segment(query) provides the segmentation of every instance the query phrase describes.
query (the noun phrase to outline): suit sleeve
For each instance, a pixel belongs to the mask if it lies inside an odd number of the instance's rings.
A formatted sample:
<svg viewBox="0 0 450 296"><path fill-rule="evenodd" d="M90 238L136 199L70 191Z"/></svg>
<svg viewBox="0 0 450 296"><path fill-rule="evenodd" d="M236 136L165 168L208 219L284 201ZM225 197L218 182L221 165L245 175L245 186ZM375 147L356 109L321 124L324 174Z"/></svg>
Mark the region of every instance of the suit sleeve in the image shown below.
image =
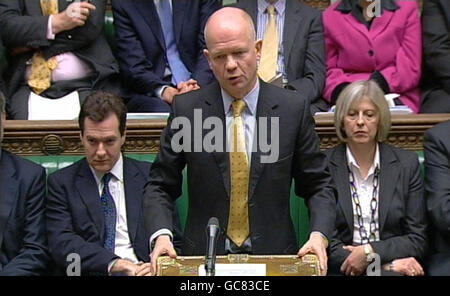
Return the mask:
<svg viewBox="0 0 450 296"><path fill-rule="evenodd" d="M403 222L404 235L397 236L371 243L375 253L380 255L382 265L395 259L410 257L414 257L420 260L424 256L426 249L426 219L425 214L426 208L423 189L422 177L420 171L420 165L416 156L408 160L409 165L404 168L405 172L409 177L408 191L405 196L405 210L402 217L399 217Z"/></svg>
<svg viewBox="0 0 450 296"><path fill-rule="evenodd" d="M335 223L336 211L336 201L335 194L325 156L319 149L319 141L314 129L314 124L313 119L309 111L309 103L304 101L302 113L299 117L301 121L295 149L293 174L295 181L295 191L297 195L305 198L310 214L310 231L319 231L330 240Z"/></svg>
<svg viewBox="0 0 450 296"><path fill-rule="evenodd" d="M186 163L183 152L175 152L172 148L171 142L174 135L178 130L171 127L175 120L172 114L161 136L161 142L159 154L153 163L150 172L150 178L144 189L144 198L143 205L146 229L150 235L163 228L172 229L174 224L173 217L173 213L175 205L175 201L182 193L182 183L183 177L182 172ZM176 110L176 100L174 100L173 106L173 110Z"/></svg>
<svg viewBox="0 0 450 296"><path fill-rule="evenodd" d="M404 35L400 47L396 53L394 66L390 66L380 70L381 73L388 83L391 92L400 94L418 87L421 78L422 56L422 39L421 24L418 7L416 1L410 1L410 6L404 6L399 9L409 9L409 11L404 26Z"/></svg>
<svg viewBox="0 0 450 296"><path fill-rule="evenodd" d="M49 257L47 247L45 217L45 193L46 177L44 168L40 168L39 172L32 177L30 184L19 184L27 188L20 189L28 192L22 197L25 198L24 221L24 234L21 248L19 252L3 269L0 273L3 276L10 275L33 276L40 275L46 269Z"/></svg>
<svg viewBox="0 0 450 296"><path fill-rule="evenodd" d="M212 14L217 10L221 8L219 1L215 0L203 0L201 5L200 14L200 24L199 35L197 39L199 51L194 71L193 70L192 77L198 82L200 86L205 86L210 83L213 79L213 75L211 71L207 61L204 55L203 51L206 47L204 35L204 30L206 22L211 14Z"/></svg>
<svg viewBox="0 0 450 296"><path fill-rule="evenodd" d="M106 0L92 0L92 4L97 8L91 12L84 26L78 27L71 30L61 32L56 35L54 40L47 40L47 32L48 16L32 16L24 15L24 0L6 0L0 2L0 23L6 32L8 32L4 38L6 46L11 48L18 47L40 48L43 52L46 58L66 52L70 52L89 45L101 36L103 31L104 17L106 6Z"/></svg>
<svg viewBox="0 0 450 296"><path fill-rule="evenodd" d="M450 93L450 62L450 37L447 23L444 14L439 7L438 2L439 1L433 0L424 1L422 17L423 29L424 58L424 62L433 73L433 74L438 80L442 88L448 93Z"/></svg>
<svg viewBox="0 0 450 296"><path fill-rule="evenodd" d="M427 207L432 222L435 227L446 236L450 238L450 157L450 152L449 147L446 147L436 134L426 133L425 136L424 146L426 173L426 181L425 186L427 198Z"/></svg>
<svg viewBox="0 0 450 296"><path fill-rule="evenodd" d="M320 14L311 21L308 38L306 41L307 45L305 55L305 60L303 72L303 77L288 83L287 88L292 89L307 95L308 99L310 103L320 96L321 96L325 81L326 66L325 61L324 36L323 31L322 18Z"/></svg>
<svg viewBox="0 0 450 296"><path fill-rule="evenodd" d="M67 191L71 189L65 188L55 176L51 175L48 180L47 215L47 228L50 251L54 259L58 266L65 269L70 262L67 262L67 256L72 253L76 253L80 256L82 273L95 272L104 274L108 272L108 264L114 259L119 257L95 243L91 243L86 241L76 233L73 227L71 211L66 196L73 193Z"/></svg>
<svg viewBox="0 0 450 296"><path fill-rule="evenodd" d="M12 48L19 47L28 47L37 48L43 46L48 46L50 43L46 37L48 18L47 16L31 16L23 15L23 8L25 0L4 0L0 2L0 26L5 33L3 33L3 38L6 47Z"/></svg>
<svg viewBox="0 0 450 296"><path fill-rule="evenodd" d="M331 240L330 245L329 266L331 270L335 270L336 271L340 270L341 266L350 254L350 252L342 248L346 245L339 239L339 238L337 230L335 229L333 233L333 237Z"/></svg>
<svg viewBox="0 0 450 296"><path fill-rule="evenodd" d="M116 52L122 74L131 88L138 93L147 94L157 96L154 92L156 89L169 83L163 81L153 70L154 66L150 60L146 58L146 55L141 43L142 41L139 37L133 24L131 21L132 18L141 16L130 15L124 7L129 0L113 0L112 2L114 18L114 23L116 34ZM153 46L159 46L157 43Z"/></svg>

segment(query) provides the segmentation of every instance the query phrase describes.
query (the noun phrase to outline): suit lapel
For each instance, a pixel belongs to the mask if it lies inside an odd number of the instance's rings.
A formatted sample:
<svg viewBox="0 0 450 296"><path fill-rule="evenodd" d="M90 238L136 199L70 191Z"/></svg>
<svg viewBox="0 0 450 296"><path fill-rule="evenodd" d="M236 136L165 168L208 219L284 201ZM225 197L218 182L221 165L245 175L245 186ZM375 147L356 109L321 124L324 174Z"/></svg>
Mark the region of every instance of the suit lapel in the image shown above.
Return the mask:
<svg viewBox="0 0 450 296"><path fill-rule="evenodd" d="M94 222L97 228L101 241L103 241L104 237L105 222L99 194L97 185L94 177L85 158L80 164L80 167L75 181L76 187L81 199L87 207L89 214L91 218Z"/></svg>
<svg viewBox="0 0 450 296"><path fill-rule="evenodd" d="M256 137L260 127L259 124L259 119L263 117L267 118L267 128L271 127L271 118L276 117L280 118L282 114L276 114L274 110L278 104L276 100L277 94L272 94L266 84L260 80L260 88L257 106L256 117L256 127L255 131L252 151L257 151L252 153L251 160L250 174L249 195L249 201L252 199L254 191L264 168L265 164L261 162L261 153L260 148L258 142L261 140ZM268 129L267 133L267 143L271 143L271 133Z"/></svg>
<svg viewBox="0 0 450 296"><path fill-rule="evenodd" d="M369 35L369 31L366 26L358 21L351 13L348 13L343 15L344 22L346 22L351 26L353 27L358 31L370 42L371 40L368 35Z"/></svg>
<svg viewBox="0 0 450 296"><path fill-rule="evenodd" d="M379 230L381 234L383 229L389 210L392 199L393 198L396 186L400 183L398 181L400 170L399 164L390 147L384 144L380 144L380 167L379 210Z"/></svg>
<svg viewBox="0 0 450 296"><path fill-rule="evenodd" d="M8 221L9 216L12 209L17 196L19 183L15 177L16 171L9 156L4 153L2 153L0 165L0 225L0 246L2 245L3 239L3 234Z"/></svg>
<svg viewBox="0 0 450 296"><path fill-rule="evenodd" d="M300 24L303 19L301 18L300 13L301 8L298 2L294 1L286 1L285 16L283 35L284 59L286 69L288 68L287 66L289 63L289 57L291 50L293 44L297 33L297 28L299 28Z"/></svg>
<svg viewBox="0 0 450 296"><path fill-rule="evenodd" d="M141 14L144 20L150 28L160 44L163 49L165 49L165 42L163 36L160 20L155 6L154 1L144 0L137 1L129 1L136 6L137 11Z"/></svg>
<svg viewBox="0 0 450 296"><path fill-rule="evenodd" d="M369 34L371 35L371 39L373 40L380 34L381 34L390 23L393 17L395 12L391 11L385 9L380 17L374 17L370 32L369 30Z"/></svg>
<svg viewBox="0 0 450 296"><path fill-rule="evenodd" d="M349 181L349 175L347 163L346 152L346 145L339 145L331 157L330 163L331 165L331 169L335 172L333 175L335 183L338 193L338 204L341 208L343 212L351 233L353 234L354 228L354 220L352 198Z"/></svg>
<svg viewBox="0 0 450 296"><path fill-rule="evenodd" d="M223 137L226 139L226 127L225 112L223 109L223 101L219 84L215 83L211 88L210 94L205 98L205 102L206 106L203 110L203 119L211 117L219 118L223 124ZM230 175L229 154L226 149L227 141L225 140L223 143L222 152L211 152L222 174L225 189L227 194L227 198L229 199L231 183L230 182Z"/></svg>
<svg viewBox="0 0 450 296"><path fill-rule="evenodd" d="M173 23L173 24L176 43L178 44L181 37L181 34L183 30L183 25L187 8L186 8L188 1L174 0L172 0Z"/></svg>
<svg viewBox="0 0 450 296"><path fill-rule="evenodd" d="M138 224L141 213L141 206L143 194L142 182L138 179L140 178L138 169L125 157L124 158L123 166L124 178L125 197L126 203L127 221L129 236L131 241L134 242L136 236Z"/></svg>

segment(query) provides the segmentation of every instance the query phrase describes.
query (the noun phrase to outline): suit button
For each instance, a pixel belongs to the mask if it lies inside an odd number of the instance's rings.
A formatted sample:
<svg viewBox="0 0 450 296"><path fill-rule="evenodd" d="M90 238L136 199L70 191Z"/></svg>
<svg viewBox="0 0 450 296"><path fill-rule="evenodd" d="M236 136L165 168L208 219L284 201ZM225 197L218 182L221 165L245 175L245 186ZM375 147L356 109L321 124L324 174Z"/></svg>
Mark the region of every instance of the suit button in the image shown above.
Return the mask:
<svg viewBox="0 0 450 296"><path fill-rule="evenodd" d="M68 35L68 39L72 39L72 35Z"/></svg>
<svg viewBox="0 0 450 296"><path fill-rule="evenodd" d="M374 55L374 51L373 50L369 50L368 54L370 55L368 56L373 56Z"/></svg>

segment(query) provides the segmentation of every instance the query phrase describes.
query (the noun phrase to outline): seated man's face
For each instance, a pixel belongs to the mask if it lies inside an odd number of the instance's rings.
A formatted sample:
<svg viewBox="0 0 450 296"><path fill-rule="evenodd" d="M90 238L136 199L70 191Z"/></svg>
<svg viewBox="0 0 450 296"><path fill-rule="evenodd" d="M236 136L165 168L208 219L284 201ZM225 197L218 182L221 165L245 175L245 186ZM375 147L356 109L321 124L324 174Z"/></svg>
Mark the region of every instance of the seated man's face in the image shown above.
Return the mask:
<svg viewBox="0 0 450 296"><path fill-rule="evenodd" d="M121 136L119 129L119 120L115 114L110 114L104 121L98 122L92 121L89 117L85 118L84 127L84 133L81 137L81 140L84 147L87 160L90 166L92 166L98 173L103 174L110 171L120 157L121 147L125 141L125 135Z"/></svg>

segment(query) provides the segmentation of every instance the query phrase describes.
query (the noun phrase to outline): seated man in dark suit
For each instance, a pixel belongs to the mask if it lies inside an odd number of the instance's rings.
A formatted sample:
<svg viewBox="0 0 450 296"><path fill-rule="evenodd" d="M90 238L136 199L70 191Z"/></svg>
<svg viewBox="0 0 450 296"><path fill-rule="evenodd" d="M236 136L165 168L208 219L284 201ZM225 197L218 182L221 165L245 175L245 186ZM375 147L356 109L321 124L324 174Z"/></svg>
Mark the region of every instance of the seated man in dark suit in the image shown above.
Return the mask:
<svg viewBox="0 0 450 296"><path fill-rule="evenodd" d="M142 189L147 180L151 163L131 159L122 156L121 148L125 141L126 109L121 99L115 95L99 91L88 96L82 107L79 117L79 124L81 131L81 140L86 154L85 158L49 176L48 183L48 198L47 209L49 246L51 253L59 268L69 271L67 258L72 253L78 254L81 262L81 275L105 275L109 274L128 275L149 275L150 270L148 262L149 240L145 230L142 208Z"/></svg>
<svg viewBox="0 0 450 296"><path fill-rule="evenodd" d="M437 125L426 132L424 140L425 166L426 174L425 185L428 213L430 217L430 235L432 238L433 245L428 262L427 271L428 275L443 275L450 276L450 179L450 121L448 121Z"/></svg>
<svg viewBox="0 0 450 296"><path fill-rule="evenodd" d="M422 100L421 113L450 113L450 1L446 0L427 0L423 2L422 22L423 26L423 42L424 56L423 60L424 64L423 75Z"/></svg>
<svg viewBox="0 0 450 296"><path fill-rule="evenodd" d="M46 176L44 168L29 161L14 155L4 150L0 150L0 276L24 276L43 275L47 266L49 259L45 229L45 183ZM3 134L3 126L5 118L4 108L6 100L0 91L0 144Z"/></svg>
<svg viewBox="0 0 450 296"><path fill-rule="evenodd" d="M114 58L107 42L103 35L103 29L106 0L75 1L41 0L9 0L0 2L0 26L3 30L3 42L8 51L8 68L6 72L8 104L7 109L8 115L13 119L28 119L30 114L28 105L30 98L47 99L58 99L70 94L76 104L78 98L81 104L85 97L90 94L93 90L100 89L119 92L115 77L118 77L118 65ZM45 112L41 117L50 116Z"/></svg>
<svg viewBox="0 0 450 296"><path fill-rule="evenodd" d="M129 98L127 106L129 112L169 112L173 97L178 94L184 93L204 86L213 81L214 77L202 52L205 46L203 34L205 22L214 11L220 8L219 0L192 0L188 1L176 0L133 1L125 0L113 0L112 3L116 33L117 49L117 54L124 83L129 89L124 96Z"/></svg>
<svg viewBox="0 0 450 296"><path fill-rule="evenodd" d="M328 106L321 96L325 81L325 55L323 31L321 13L313 8L299 1L275 0L241 0L235 5L245 10L252 17L257 33L257 39L263 39L262 54L258 73L263 80L267 82L277 75L281 75L284 87L305 94L310 103L312 115L318 111L327 111ZM277 45L273 47L269 45L273 37L270 32L276 32ZM275 22L271 23L270 7L273 7Z"/></svg>

